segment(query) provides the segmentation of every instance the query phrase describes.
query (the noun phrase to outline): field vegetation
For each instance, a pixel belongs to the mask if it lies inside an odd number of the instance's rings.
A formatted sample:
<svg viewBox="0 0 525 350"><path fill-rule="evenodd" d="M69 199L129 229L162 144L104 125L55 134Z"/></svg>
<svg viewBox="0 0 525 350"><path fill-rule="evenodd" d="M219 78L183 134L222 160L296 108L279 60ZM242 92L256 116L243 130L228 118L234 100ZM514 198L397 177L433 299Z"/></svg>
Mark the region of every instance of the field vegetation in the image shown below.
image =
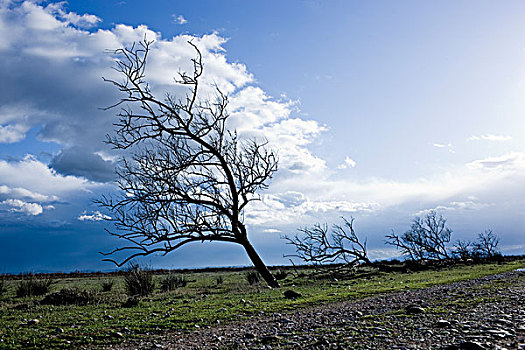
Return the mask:
<svg viewBox="0 0 525 350"><path fill-rule="evenodd" d="M0 349L33 348L76 348L89 345L97 347L121 342L127 338L143 338L172 331L191 331L221 323L300 308L322 303L360 298L381 293L388 293L475 278L525 267L525 257L506 258L498 262L488 261L448 265L432 264L414 271L405 263L395 262L388 264L393 272L385 272L373 267L358 267L351 273L342 273L332 269L321 270L304 267L280 267L278 271L282 288L274 289L267 287L263 280L257 281L252 270L178 271L152 271L145 269L139 271L147 274L148 287L155 286L151 293L138 293L133 296L126 282L130 274L137 274L137 266L115 274L89 274L33 275L31 281L51 281L47 295L17 296L17 289L28 280L23 276L3 276L0 285L5 290L0 297ZM285 293L292 290L300 297L286 298Z"/></svg>

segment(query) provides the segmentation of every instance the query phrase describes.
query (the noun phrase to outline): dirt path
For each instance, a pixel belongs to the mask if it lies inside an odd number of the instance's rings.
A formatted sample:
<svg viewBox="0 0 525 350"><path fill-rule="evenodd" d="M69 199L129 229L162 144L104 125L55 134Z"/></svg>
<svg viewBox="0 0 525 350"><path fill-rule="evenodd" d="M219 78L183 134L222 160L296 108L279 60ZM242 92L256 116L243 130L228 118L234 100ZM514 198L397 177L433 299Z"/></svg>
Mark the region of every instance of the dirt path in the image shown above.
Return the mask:
<svg viewBox="0 0 525 350"><path fill-rule="evenodd" d="M525 272L518 271L462 282L372 297L360 300L335 303L303 309L288 313L258 316L246 321L234 322L192 332L176 332L160 336L150 341L128 341L114 348L121 349L445 349L449 350L460 349L516 349L525 350Z"/></svg>

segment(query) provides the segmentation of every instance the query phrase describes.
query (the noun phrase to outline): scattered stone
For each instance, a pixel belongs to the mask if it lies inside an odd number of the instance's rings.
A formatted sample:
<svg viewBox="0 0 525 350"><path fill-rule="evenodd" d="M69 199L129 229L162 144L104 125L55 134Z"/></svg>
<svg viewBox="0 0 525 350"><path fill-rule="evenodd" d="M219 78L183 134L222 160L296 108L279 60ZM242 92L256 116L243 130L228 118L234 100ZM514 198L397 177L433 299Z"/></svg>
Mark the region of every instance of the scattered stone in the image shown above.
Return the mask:
<svg viewBox="0 0 525 350"><path fill-rule="evenodd" d="M275 335L266 335L268 336L263 336L261 340L262 344L266 345L270 343L279 341L281 338L279 336Z"/></svg>
<svg viewBox="0 0 525 350"><path fill-rule="evenodd" d="M287 290L283 293L285 298L288 299L294 300L303 296L299 293L292 290Z"/></svg>
<svg viewBox="0 0 525 350"><path fill-rule="evenodd" d="M31 319L27 321L27 325L35 325L39 324L40 320L39 322L39 319Z"/></svg>
<svg viewBox="0 0 525 350"><path fill-rule="evenodd" d="M446 328L450 327L451 323L449 321L445 320L439 320L436 322L436 326L439 328Z"/></svg>
<svg viewBox="0 0 525 350"><path fill-rule="evenodd" d="M407 314L421 314L425 312L425 309L419 306L415 305L410 305L406 307L405 310Z"/></svg>
<svg viewBox="0 0 525 350"><path fill-rule="evenodd" d="M458 348L461 350L486 350L486 347L482 346L480 343L472 341L468 341L460 343Z"/></svg>
<svg viewBox="0 0 525 350"><path fill-rule="evenodd" d="M59 327L55 329L55 332L58 333L64 333L64 329Z"/></svg>

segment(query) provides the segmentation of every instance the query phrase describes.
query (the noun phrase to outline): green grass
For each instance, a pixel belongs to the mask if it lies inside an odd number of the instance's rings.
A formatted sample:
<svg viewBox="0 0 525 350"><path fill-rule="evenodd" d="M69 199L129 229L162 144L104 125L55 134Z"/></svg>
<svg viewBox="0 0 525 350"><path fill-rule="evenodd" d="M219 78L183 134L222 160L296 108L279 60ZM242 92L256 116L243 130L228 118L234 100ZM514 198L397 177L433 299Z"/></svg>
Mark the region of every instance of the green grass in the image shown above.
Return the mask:
<svg viewBox="0 0 525 350"><path fill-rule="evenodd" d="M127 299L123 278L117 276L65 278L56 281L51 287L51 292L69 288L92 291L95 295L94 303L83 306L51 306L37 304L43 297L16 298L15 293L19 280L6 280L8 291L0 299L0 349L33 348L74 348L86 345L102 346L122 342L125 338L146 337L172 330L193 330L197 328L260 314L269 314L322 303L360 298L371 295L427 287L433 285L471 279L525 267L525 260L517 260L503 264L489 264L453 267L408 273L374 273L366 277L341 280L302 278L294 278L291 273L281 282L283 289L269 289L262 284L248 285L244 271L230 272L205 272L184 274L187 286L165 293L156 288L154 295L142 299L137 307L127 308L121 306ZM292 289L302 294L301 298L294 300L286 300L282 294L285 289ZM102 292L102 283L113 279L114 285L110 292ZM28 326L25 320L36 319L40 321L37 325ZM153 277L157 285L167 276L157 275ZM222 276L223 284L217 284L217 276Z"/></svg>

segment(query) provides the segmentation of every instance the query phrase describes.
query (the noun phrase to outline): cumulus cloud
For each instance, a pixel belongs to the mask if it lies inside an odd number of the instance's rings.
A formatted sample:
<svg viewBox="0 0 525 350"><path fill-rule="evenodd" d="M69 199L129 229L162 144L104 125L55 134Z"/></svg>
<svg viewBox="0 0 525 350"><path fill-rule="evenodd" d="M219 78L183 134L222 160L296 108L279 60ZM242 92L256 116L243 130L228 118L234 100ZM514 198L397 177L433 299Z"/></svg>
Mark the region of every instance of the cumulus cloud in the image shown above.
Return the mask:
<svg viewBox="0 0 525 350"><path fill-rule="evenodd" d="M286 191L288 192L273 194L266 194L261 197L261 201L254 203L246 215L247 223L254 225L262 225L272 223L283 225L295 222L311 221L324 214L328 214L335 217L340 215L355 214L364 214L372 212L379 208L377 203L358 202L345 200L333 200L311 199L302 193L294 191Z"/></svg>
<svg viewBox="0 0 525 350"><path fill-rule="evenodd" d="M338 169L345 169L349 167L353 168L357 165L356 161L351 158L347 156L346 157L343 163L338 166Z"/></svg>
<svg viewBox="0 0 525 350"><path fill-rule="evenodd" d="M185 16L173 14L172 16L174 23L181 25L182 25L188 22L184 17Z"/></svg>
<svg viewBox="0 0 525 350"><path fill-rule="evenodd" d="M326 127L315 122L292 117L297 103L284 98L274 99L258 87L251 85L255 80L243 64L228 61L223 45L227 40L216 33L199 36L181 35L164 39L161 34L143 25L135 27L119 24L109 29L95 29L101 19L88 14L81 15L68 11L63 3L44 6L34 2L26 2L3 4L0 13L0 53L2 57L0 89L5 92L0 97L0 142L14 143L23 139L30 128L38 127L40 141L57 143L64 148L54 158L49 165L57 174L81 177L92 181L107 182L112 180L113 161L118 155L104 143L105 135L112 132L115 111L103 111L99 108L112 105L121 97L114 87L102 81L101 77L115 78L114 59L106 50L127 46L146 37L156 42L151 48L146 74L152 90L161 98L167 92L180 95L182 87L173 82L179 71L189 71L196 52L187 42L192 41L201 51L206 68L201 83L203 99L213 95L215 85L230 96L231 125L238 128L241 136L266 138L278 149L281 169L297 173L315 171L325 168L325 162L308 151L308 146Z"/></svg>
<svg viewBox="0 0 525 350"><path fill-rule="evenodd" d="M42 202L54 201L58 200L58 197L51 195L44 195L37 192L33 192L24 188L19 187L11 188L5 185L0 185L0 195L5 195L17 198L27 199Z"/></svg>
<svg viewBox="0 0 525 350"><path fill-rule="evenodd" d="M61 19L66 23L71 24L77 27L82 28L90 28L97 25L102 20L94 15L90 14L86 14L80 15L72 12L68 12L65 8L66 2L60 2L58 3L53 3L46 6L46 10L50 13Z"/></svg>
<svg viewBox="0 0 525 350"><path fill-rule="evenodd" d="M1 202L0 203L1 204L11 207L10 211L23 213L28 215L32 215L34 216L42 214L43 210L42 206L36 203L25 202L21 200L17 199L8 199Z"/></svg>
<svg viewBox="0 0 525 350"><path fill-rule="evenodd" d="M11 124L4 126L0 125L0 143L15 143L20 141L24 139L25 135L29 128L27 126L20 124Z"/></svg>
<svg viewBox="0 0 525 350"><path fill-rule="evenodd" d="M511 140L512 138L511 136L497 135L489 134L485 134L487 135L476 136L474 135L467 138L467 141L481 141L479 140L487 141L491 141L502 142Z"/></svg>
<svg viewBox="0 0 525 350"><path fill-rule="evenodd" d="M97 221L110 220L111 218L110 216L100 213L102 212L96 211L92 211L89 215L85 210L84 212L76 218L80 221Z"/></svg>
<svg viewBox="0 0 525 350"><path fill-rule="evenodd" d="M72 193L85 192L92 192L93 190L102 188L101 184L91 182L85 179L72 176L65 176L58 173L31 155L28 155L22 159L13 161L0 160L0 181L2 184L2 191L18 194L20 198L24 197L42 202L59 200L63 196L67 196Z"/></svg>

